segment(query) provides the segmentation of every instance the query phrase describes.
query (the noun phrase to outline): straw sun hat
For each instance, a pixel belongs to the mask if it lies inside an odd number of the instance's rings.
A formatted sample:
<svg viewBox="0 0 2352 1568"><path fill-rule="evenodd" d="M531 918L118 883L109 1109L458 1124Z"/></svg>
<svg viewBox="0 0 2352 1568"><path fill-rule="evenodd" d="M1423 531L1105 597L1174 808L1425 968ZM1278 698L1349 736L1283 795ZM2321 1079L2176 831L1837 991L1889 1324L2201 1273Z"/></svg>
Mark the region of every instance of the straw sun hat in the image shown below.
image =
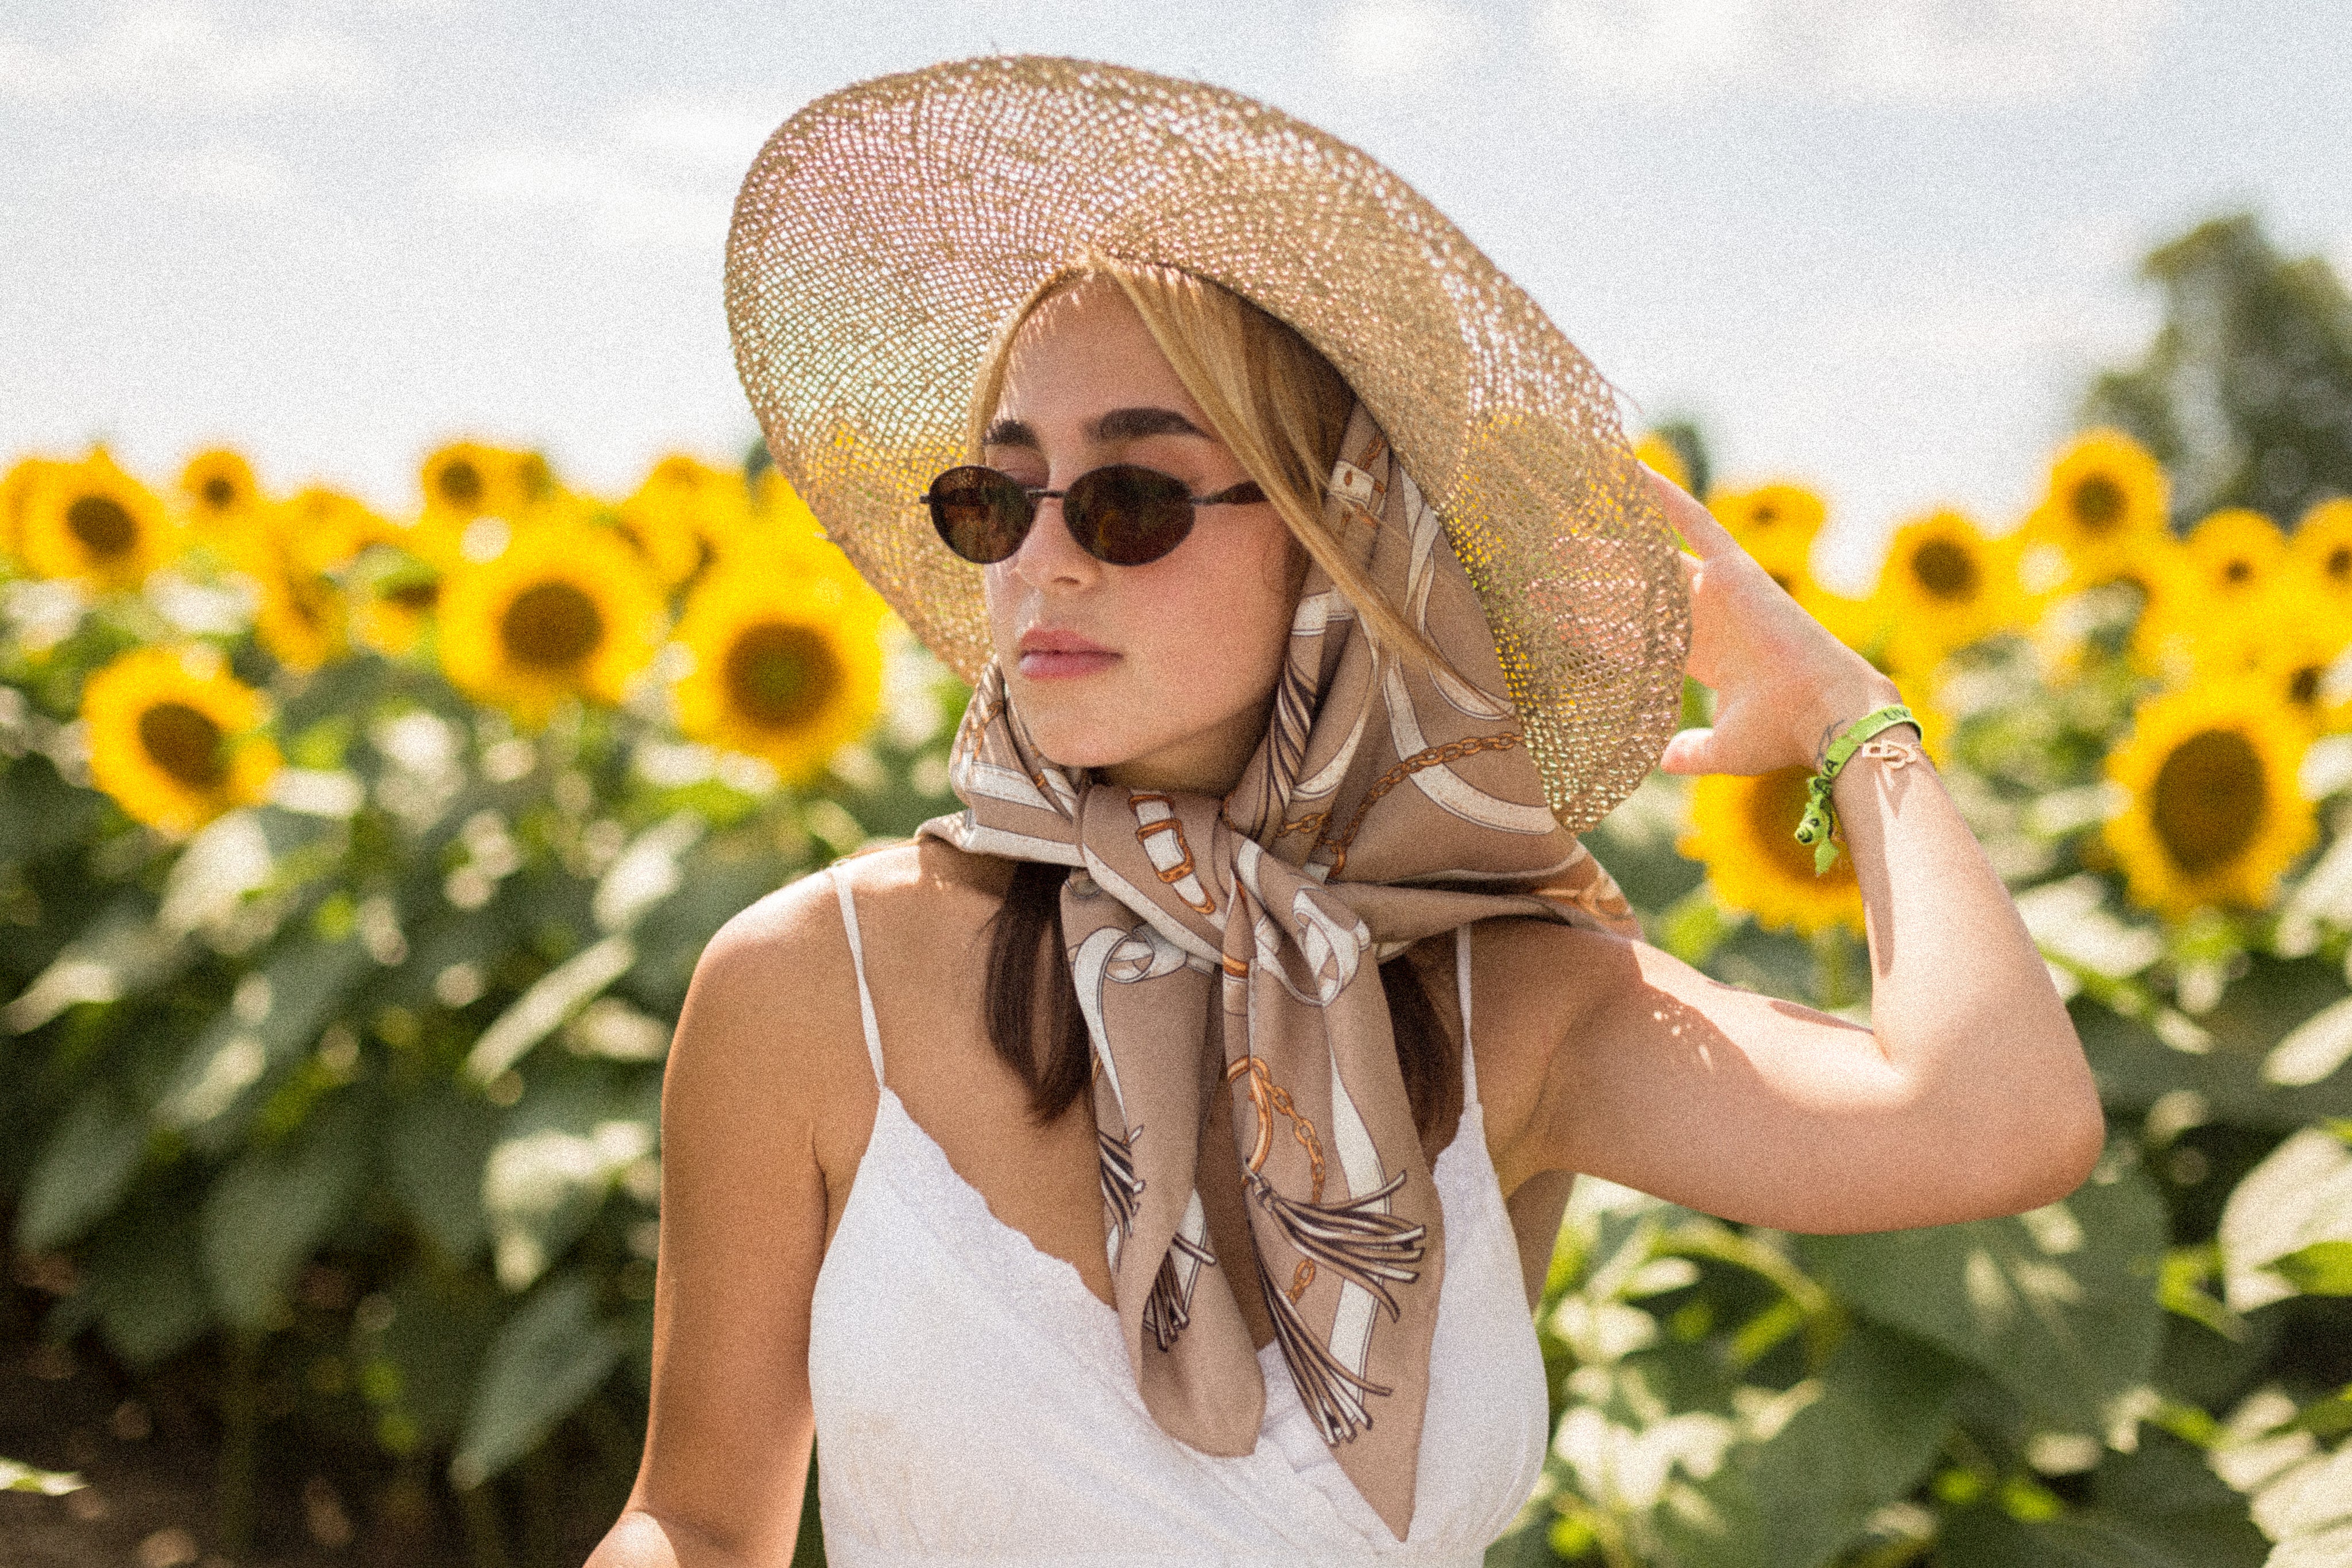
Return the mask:
<svg viewBox="0 0 2352 1568"><path fill-rule="evenodd" d="M772 135L741 186L730 237L725 293L738 367L775 460L835 541L926 644L968 679L991 657L981 573L940 543L919 500L936 473L966 460L964 410L983 356L1012 313L1045 278L1087 254L1177 268L1223 285L1297 329L1348 381L1440 516L1481 600L1550 806L1570 830L1588 828L1641 781L1677 722L1690 622L1675 543L1620 431L1611 387L1537 306L1428 202L1368 155L1268 106L1221 89L1109 65L1048 57L989 56L855 84L807 105Z"/></svg>

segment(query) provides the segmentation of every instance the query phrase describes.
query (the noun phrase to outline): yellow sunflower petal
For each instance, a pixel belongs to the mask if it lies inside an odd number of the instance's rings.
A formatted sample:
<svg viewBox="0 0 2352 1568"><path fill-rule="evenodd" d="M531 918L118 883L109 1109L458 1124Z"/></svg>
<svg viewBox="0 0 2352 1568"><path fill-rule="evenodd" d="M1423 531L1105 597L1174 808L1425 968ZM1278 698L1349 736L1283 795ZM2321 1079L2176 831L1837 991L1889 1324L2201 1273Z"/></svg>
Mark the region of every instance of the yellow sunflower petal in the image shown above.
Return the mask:
<svg viewBox="0 0 2352 1568"><path fill-rule="evenodd" d="M1750 913L1761 925L1811 935L1834 925L1859 934L1864 930L1862 900L1848 854L1843 853L1827 874L1815 875L1813 849L1798 843L1792 835L1804 810L1810 768L1798 767L1754 777L1710 775L1697 779L1691 789L1688 831L1676 846L1684 855L1704 861L1716 899L1728 909Z"/></svg>
<svg viewBox="0 0 2352 1568"><path fill-rule="evenodd" d="M2352 612L2352 497L2337 497L2317 503L2304 514L2290 542L2290 555L2301 578L2326 594L2340 612Z"/></svg>
<svg viewBox="0 0 2352 1568"><path fill-rule="evenodd" d="M878 601L854 591L835 573L792 575L738 567L713 573L693 591L678 628L678 639L694 653L694 668L673 688L681 730L691 737L767 759L789 783L820 772L835 750L867 732L880 710L883 671Z"/></svg>
<svg viewBox="0 0 2352 1568"><path fill-rule="evenodd" d="M438 592L439 654L451 682L472 696L505 707L526 723L542 723L562 700L575 695L610 702L620 700L629 681L647 664L657 644L663 601L635 553L608 528L583 525L519 531L500 554L484 562L463 561L452 570Z"/></svg>
<svg viewBox="0 0 2352 1568"><path fill-rule="evenodd" d="M23 507L21 548L28 567L44 577L77 579L100 589L133 589L170 556L175 541L171 517L160 497L119 467L101 448L80 463L50 465L37 472Z"/></svg>
<svg viewBox="0 0 2352 1568"><path fill-rule="evenodd" d="M220 525L255 511L263 500L252 464L242 454L228 448L214 448L196 454L183 466L177 486L193 521L200 528Z"/></svg>
<svg viewBox="0 0 2352 1568"><path fill-rule="evenodd" d="M2055 545L2074 568L2077 587L2107 580L2110 569L2125 560L2139 543L2165 534L2169 503L2168 482L2159 464L2140 443L2121 431L2099 427L2078 435L2053 461L2047 491L2028 519L2025 529L2031 538Z"/></svg>
<svg viewBox="0 0 2352 1568"><path fill-rule="evenodd" d="M1645 432L1634 444L1633 453L1635 458L1686 492L1692 491L1691 476L1680 449L1658 432Z"/></svg>
<svg viewBox="0 0 2352 1568"><path fill-rule="evenodd" d="M2102 830L2135 902L2177 920L2204 907L2263 908L2273 900L2281 875L2317 837L2314 808L2302 798L2296 777L2309 732L2274 692L2251 681L2209 681L2151 699L2136 712L2130 737L2107 758L2106 772L2130 796L2130 805Z"/></svg>
<svg viewBox="0 0 2352 1568"><path fill-rule="evenodd" d="M1796 583L1810 577L1810 551L1826 519L1826 502L1817 492L1794 483L1774 482L1738 491L1717 490L1708 499L1709 510L1776 580L1793 592Z"/></svg>
<svg viewBox="0 0 2352 1568"><path fill-rule="evenodd" d="M2206 516L2189 534L2183 543L2192 564L2203 574L2208 591L2221 601L2251 601L2267 587L2285 563L2288 546L2277 525L2264 514L2246 508L2226 508Z"/></svg>
<svg viewBox="0 0 2352 1568"><path fill-rule="evenodd" d="M2030 625L2037 608L2017 578L2020 540L2016 534L1989 539L1965 514L1944 508L1897 528L1882 566L1875 601L1887 627L1886 657L1897 673L1916 679L1930 674L1947 655L1980 639Z"/></svg>
<svg viewBox="0 0 2352 1568"><path fill-rule="evenodd" d="M261 799L278 764L275 747L256 732L265 714L260 695L232 677L211 652L148 647L127 653L90 675L84 688L80 715L88 728L92 779L133 818L169 832L184 834L232 807Z"/></svg>

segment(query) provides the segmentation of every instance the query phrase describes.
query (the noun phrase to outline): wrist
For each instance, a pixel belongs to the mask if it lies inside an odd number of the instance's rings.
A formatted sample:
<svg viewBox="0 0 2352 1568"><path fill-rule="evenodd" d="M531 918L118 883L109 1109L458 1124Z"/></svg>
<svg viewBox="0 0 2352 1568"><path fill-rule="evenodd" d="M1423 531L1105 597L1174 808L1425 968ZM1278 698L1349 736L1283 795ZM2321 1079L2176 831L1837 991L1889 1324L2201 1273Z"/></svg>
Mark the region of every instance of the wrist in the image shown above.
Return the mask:
<svg viewBox="0 0 2352 1568"><path fill-rule="evenodd" d="M1810 723L1801 738L1807 764L1816 772L1824 766L1829 745L1850 725L1874 711L1904 701L1898 686L1884 674L1864 664L1860 671L1843 673L1839 679L1821 686L1810 706Z"/></svg>

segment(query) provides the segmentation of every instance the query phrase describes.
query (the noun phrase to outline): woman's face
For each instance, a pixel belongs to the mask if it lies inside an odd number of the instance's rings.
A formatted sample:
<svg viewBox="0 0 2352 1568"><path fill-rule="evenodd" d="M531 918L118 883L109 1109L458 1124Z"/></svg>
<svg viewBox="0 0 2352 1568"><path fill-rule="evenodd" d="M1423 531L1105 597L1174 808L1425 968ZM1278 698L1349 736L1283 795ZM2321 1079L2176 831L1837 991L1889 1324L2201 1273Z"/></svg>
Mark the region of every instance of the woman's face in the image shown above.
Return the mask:
<svg viewBox="0 0 2352 1568"><path fill-rule="evenodd" d="M1264 732L1287 635L1303 556L1270 503L1226 504L1197 508L1192 532L1170 555L1139 566L1110 566L1083 550L1063 521L1060 499L1046 499L1016 554L984 570L992 640L1012 700L1045 758L1065 767L1090 767L1123 787L1223 793L1231 789ZM1213 495L1249 479L1181 382L1127 298L1110 283L1086 283L1041 305L1013 340L1003 394L983 440L982 460L1029 486L1062 490L1081 475L1111 464L1133 464L1172 475L1195 497Z"/></svg>

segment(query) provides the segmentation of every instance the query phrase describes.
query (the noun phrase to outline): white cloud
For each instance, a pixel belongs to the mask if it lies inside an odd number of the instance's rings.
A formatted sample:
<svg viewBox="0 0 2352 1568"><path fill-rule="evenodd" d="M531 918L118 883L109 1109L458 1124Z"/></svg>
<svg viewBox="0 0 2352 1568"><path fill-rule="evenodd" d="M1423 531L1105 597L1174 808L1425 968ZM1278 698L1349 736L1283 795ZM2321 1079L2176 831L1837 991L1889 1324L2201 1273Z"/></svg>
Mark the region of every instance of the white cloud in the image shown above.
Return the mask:
<svg viewBox="0 0 2352 1568"><path fill-rule="evenodd" d="M124 9L74 47L49 49L19 38L0 37L0 96L59 106L92 97L161 108L205 107L247 110L290 100L357 98L371 89L377 76L365 54L344 35L302 23L240 33L226 26L215 7L193 0Z"/></svg>
<svg viewBox="0 0 2352 1568"><path fill-rule="evenodd" d="M184 191L223 204L257 210L275 205L290 194L294 183L283 161L270 154L233 147L215 147L194 152L176 161L172 171L174 182Z"/></svg>
<svg viewBox="0 0 2352 1568"><path fill-rule="evenodd" d="M2174 0L1546 0L1535 15L1538 35L1552 57L1598 96L1654 101L1685 100L1756 89L1861 102L2009 102L2040 100L2131 87L2147 75L2157 38L2172 18Z"/></svg>
<svg viewBox="0 0 2352 1568"><path fill-rule="evenodd" d="M578 219L594 236L625 248L713 248L722 240L730 208L726 201L702 198L678 182L652 178L604 150L541 146L518 146L480 151L460 160L437 182L478 208L512 216Z"/></svg>
<svg viewBox="0 0 2352 1568"><path fill-rule="evenodd" d="M1378 78L1397 78L1422 74L1448 64L1477 40L1481 29L1478 17L1462 7L1420 0L1363 0L1340 18L1334 44L1340 64L1349 70Z"/></svg>
<svg viewBox="0 0 2352 1568"><path fill-rule="evenodd" d="M652 102L640 105L623 117L620 132L629 143L689 163L724 170L732 178L740 178L765 141L782 120L783 113L730 105L689 102Z"/></svg>

